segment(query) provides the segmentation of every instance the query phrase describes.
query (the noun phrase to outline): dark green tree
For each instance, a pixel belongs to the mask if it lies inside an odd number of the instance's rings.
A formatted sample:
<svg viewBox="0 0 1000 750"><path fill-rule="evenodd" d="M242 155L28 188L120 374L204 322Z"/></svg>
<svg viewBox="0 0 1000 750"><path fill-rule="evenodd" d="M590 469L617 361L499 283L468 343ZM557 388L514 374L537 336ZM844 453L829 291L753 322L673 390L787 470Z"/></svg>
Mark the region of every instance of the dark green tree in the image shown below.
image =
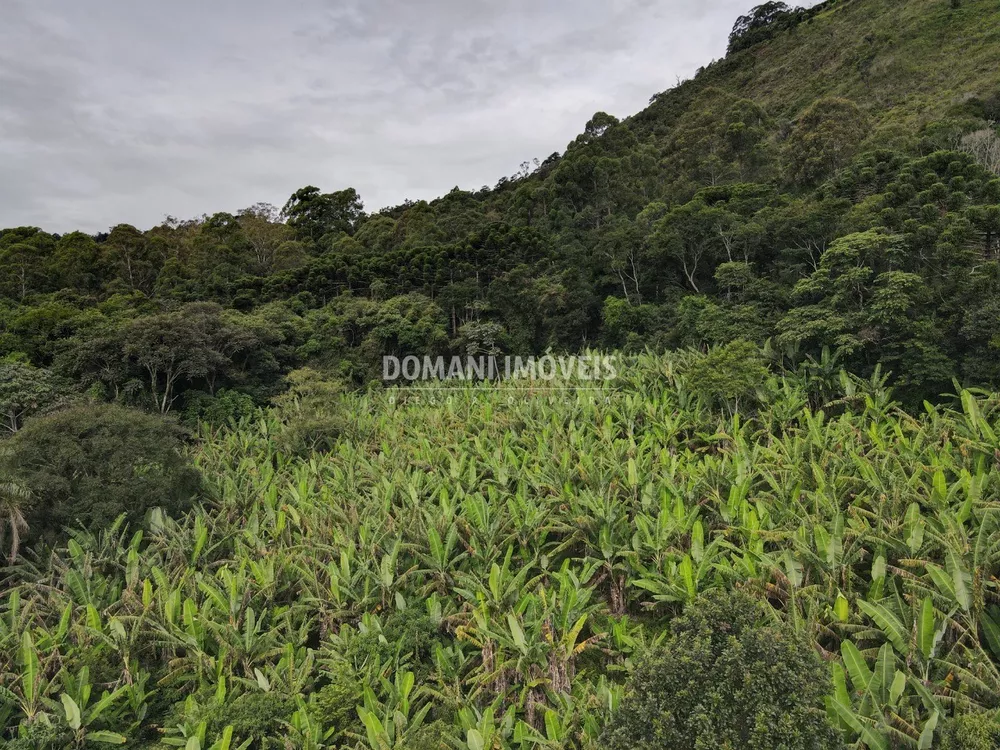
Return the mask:
<svg viewBox="0 0 1000 750"><path fill-rule="evenodd" d="M708 748L729 748L745 750L833 750L844 746L837 732L828 724L823 701L829 685L828 672L809 644L788 627L778 624L762 605L746 594L716 591L701 598L688 607L683 616L672 623L671 636L659 652L647 655L629 683L629 694L609 722L603 738L606 750L702 750Z"/></svg>
<svg viewBox="0 0 1000 750"><path fill-rule="evenodd" d="M363 204L357 192L352 188L332 193L322 193L318 187L308 186L293 193L282 210L282 214L300 238L316 243L327 235L343 233L352 234L363 215Z"/></svg>
<svg viewBox="0 0 1000 750"><path fill-rule="evenodd" d="M32 419L7 443L9 454L4 460L8 473L32 493L23 513L32 538L57 533L65 526L82 526L92 529L106 528L123 513L130 522L137 522L149 508L160 507L172 513L186 508L199 488L199 476L183 453L183 431L175 422L115 405L96 404L77 406Z"/></svg>

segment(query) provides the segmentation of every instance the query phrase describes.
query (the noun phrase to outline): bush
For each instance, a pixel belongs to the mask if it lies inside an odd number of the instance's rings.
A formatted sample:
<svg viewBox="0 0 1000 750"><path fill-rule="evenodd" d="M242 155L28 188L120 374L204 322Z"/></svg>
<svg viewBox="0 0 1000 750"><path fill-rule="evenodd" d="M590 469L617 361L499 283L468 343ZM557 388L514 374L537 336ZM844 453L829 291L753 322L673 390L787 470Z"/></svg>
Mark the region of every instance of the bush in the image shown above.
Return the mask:
<svg viewBox="0 0 1000 750"><path fill-rule="evenodd" d="M275 399L274 403L284 423L284 429L278 434L276 441L281 451L305 457L311 453L332 450L338 439L348 427L350 422L348 415L344 413L341 399L344 389L339 381L329 379L320 372L308 368L292 371L287 377L288 391Z"/></svg>
<svg viewBox="0 0 1000 750"><path fill-rule="evenodd" d="M259 414L259 410L251 396L236 390L221 389L216 395L196 391L185 394L184 422L193 425L203 422L213 427L219 427L252 419Z"/></svg>
<svg viewBox="0 0 1000 750"><path fill-rule="evenodd" d="M760 604L746 594L714 592L695 601L675 623L662 653L653 655L637 671L630 683L630 692L610 721L602 745L609 750L701 750L706 747L737 750L824 750L843 747L838 734L828 723L823 705L830 675L809 645L786 628L775 625Z"/></svg>
<svg viewBox="0 0 1000 750"><path fill-rule="evenodd" d="M741 403L753 400L757 390L765 384L769 374L758 345L738 339L727 344L713 348L711 352L699 358L688 366L685 374L692 389L701 396L715 404L724 405L733 412L738 411Z"/></svg>
<svg viewBox="0 0 1000 750"><path fill-rule="evenodd" d="M937 747L941 750L993 750L1000 746L1000 727L995 716L991 714L979 713L956 717L950 720L943 726Z"/></svg>
<svg viewBox="0 0 1000 750"><path fill-rule="evenodd" d="M198 489L199 474L181 453L183 430L172 421L115 405L100 404L75 407L30 420L8 443L10 471L32 492L24 511L31 539L61 531L62 527L80 525L95 531L110 526L118 516L125 514L129 522L137 522L150 508L159 507L170 513L185 509Z"/></svg>
<svg viewBox="0 0 1000 750"><path fill-rule="evenodd" d="M281 748L285 746L281 739L287 734L285 725L290 719L297 707L293 696L273 693L246 693L224 704L213 712L209 725L209 736L220 736L227 726L233 726L233 746L251 739L254 743L253 747L264 748Z"/></svg>
<svg viewBox="0 0 1000 750"><path fill-rule="evenodd" d="M362 731L356 706L363 704L363 687L350 670L346 668L326 674L329 682L319 690L312 705L313 715L324 727L335 730L335 737L342 737L347 731Z"/></svg>

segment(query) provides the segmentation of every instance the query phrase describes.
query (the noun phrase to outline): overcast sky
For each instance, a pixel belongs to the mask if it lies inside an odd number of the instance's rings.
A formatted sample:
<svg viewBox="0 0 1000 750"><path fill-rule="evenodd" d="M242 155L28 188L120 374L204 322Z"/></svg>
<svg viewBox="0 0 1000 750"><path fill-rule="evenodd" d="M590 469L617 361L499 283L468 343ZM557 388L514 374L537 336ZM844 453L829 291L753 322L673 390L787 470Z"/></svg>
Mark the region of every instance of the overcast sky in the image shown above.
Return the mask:
<svg viewBox="0 0 1000 750"><path fill-rule="evenodd" d="M598 109L623 117L644 108L650 97L723 54L734 19L755 3L751 0L215 0L0 0L0 226L38 225L50 231L100 231L122 221L148 229L169 214L181 218L238 209L262 200L281 206L293 190L311 183L329 191L355 186L370 211L411 199L433 199L455 186L473 190L515 172L522 161L563 150Z"/></svg>

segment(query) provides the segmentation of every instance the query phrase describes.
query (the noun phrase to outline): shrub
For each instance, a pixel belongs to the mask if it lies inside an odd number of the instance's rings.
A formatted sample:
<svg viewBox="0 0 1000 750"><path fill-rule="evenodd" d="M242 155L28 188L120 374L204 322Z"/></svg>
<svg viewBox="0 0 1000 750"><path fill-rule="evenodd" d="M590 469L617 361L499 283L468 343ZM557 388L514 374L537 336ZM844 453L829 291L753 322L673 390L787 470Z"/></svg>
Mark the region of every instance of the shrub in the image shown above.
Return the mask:
<svg viewBox="0 0 1000 750"><path fill-rule="evenodd" d="M74 407L31 420L8 442L10 471L32 492L24 513L31 537L56 532L66 526L81 525L89 529L101 529L111 525L118 516L125 514L129 522L136 522L152 507L161 507L169 513L185 509L198 488L198 473L181 453L183 430L172 421L115 405L99 404Z"/></svg>
<svg viewBox="0 0 1000 750"><path fill-rule="evenodd" d="M701 357L688 366L686 374L689 384L695 392L714 403L722 404L734 412L739 410L740 403L752 399L757 391L765 382L769 374L758 346L745 340L737 339L727 344L716 347L708 354Z"/></svg>
<svg viewBox="0 0 1000 750"><path fill-rule="evenodd" d="M954 717L943 726L937 747L941 750L993 750L1000 746L1000 724L995 716L991 714L980 713Z"/></svg>
<svg viewBox="0 0 1000 750"><path fill-rule="evenodd" d="M830 676L808 644L786 628L773 624L760 604L746 594L714 592L694 602L673 625L672 634L661 653L653 655L637 671L630 683L630 693L611 719L604 736L606 750L700 750L707 748L750 750L821 750L843 747L838 734L827 722L823 701Z"/></svg>
<svg viewBox="0 0 1000 750"><path fill-rule="evenodd" d="M339 381L329 379L320 372L308 368L292 371L287 377L288 391L275 399L274 403L284 422L284 428L277 437L278 446L285 452L303 456L315 451L330 451L349 425L348 415L344 414L340 398L344 389Z"/></svg>
<svg viewBox="0 0 1000 750"><path fill-rule="evenodd" d="M287 734L285 726L296 709L295 699L291 696L272 693L246 693L224 704L214 712L209 723L209 736L219 736L228 725L233 727L234 748L239 743L251 740L255 743L252 747L265 748L281 748L286 746L279 740Z"/></svg>
<svg viewBox="0 0 1000 750"><path fill-rule="evenodd" d="M185 396L184 422L195 426L199 422L204 422L213 427L219 427L232 423L237 423L254 418L260 412L253 399L250 395L235 390L221 389L215 396L202 392L188 392Z"/></svg>
<svg viewBox="0 0 1000 750"><path fill-rule="evenodd" d="M333 729L336 737L342 737L347 731L361 731L360 722L356 706L363 704L363 685L345 665L344 669L327 673L328 683L319 690L312 705L314 715L324 727Z"/></svg>

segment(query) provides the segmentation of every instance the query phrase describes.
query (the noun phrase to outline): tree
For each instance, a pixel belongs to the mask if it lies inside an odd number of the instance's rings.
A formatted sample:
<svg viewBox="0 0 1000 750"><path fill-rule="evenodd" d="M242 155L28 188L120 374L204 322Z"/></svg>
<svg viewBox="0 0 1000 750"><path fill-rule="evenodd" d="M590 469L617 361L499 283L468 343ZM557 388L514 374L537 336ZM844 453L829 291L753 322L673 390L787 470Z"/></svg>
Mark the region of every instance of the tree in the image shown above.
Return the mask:
<svg viewBox="0 0 1000 750"><path fill-rule="evenodd" d="M976 160L993 174L1000 175L1000 136L993 128L984 128L968 134L962 137L960 145L961 150L972 155Z"/></svg>
<svg viewBox="0 0 1000 750"><path fill-rule="evenodd" d="M808 185L814 184L845 166L857 152L869 129L868 119L855 103L847 99L831 97L819 99L804 112L788 140L787 151L794 177L800 184Z"/></svg>
<svg viewBox="0 0 1000 750"><path fill-rule="evenodd" d="M123 352L145 372L150 394L156 410L164 414L172 408L178 396L176 390L178 382L183 378L193 379L205 376L220 364L219 357L209 349L204 332L182 313L175 312L141 318L127 325L123 331Z"/></svg>
<svg viewBox="0 0 1000 750"><path fill-rule="evenodd" d="M728 53L731 54L746 49L773 37L777 32L792 25L798 18L800 10L793 11L786 3L771 1L756 7L747 15L738 18L730 35L729 40Z"/></svg>
<svg viewBox="0 0 1000 750"><path fill-rule="evenodd" d="M685 374L692 389L713 403L724 405L734 413L739 411L740 402L752 398L756 391L764 385L769 374L758 345L744 340L736 339L701 356L688 366Z"/></svg>
<svg viewBox="0 0 1000 750"><path fill-rule="evenodd" d="M305 256L299 244L292 241L294 233L290 227L280 222L280 214L276 208L268 204L259 203L238 213L237 222L250 249L250 267L257 275L267 275L276 270L282 270L300 265Z"/></svg>
<svg viewBox="0 0 1000 750"><path fill-rule="evenodd" d="M79 232L72 232L61 237L56 243L53 261L53 271L59 285L64 288L70 288L86 292L94 292L99 289L101 276L100 261L100 247L92 236Z"/></svg>
<svg viewBox="0 0 1000 750"><path fill-rule="evenodd" d="M130 292L140 291L146 294L151 293L156 276L163 259L158 254L155 246L148 237L133 226L122 224L113 228L102 247L103 261L124 289Z"/></svg>
<svg viewBox="0 0 1000 750"><path fill-rule="evenodd" d="M8 563L12 564L16 561L19 550L22 534L28 531L28 524L25 518L25 507L31 500L31 492L22 484L15 479L3 475L0 479L0 553L5 555ZM0 452L0 458L5 458L8 452L4 448ZM8 533L10 539L9 552L6 548Z"/></svg>
<svg viewBox="0 0 1000 750"><path fill-rule="evenodd" d="M844 746L837 733L828 723L823 705L829 679L826 670L812 648L789 628L775 623L761 604L745 593L714 592L689 605L683 616L673 622L671 636L659 653L649 654L630 681L629 693L609 723L601 745L609 750L700 750L704 748L744 748L748 750L831 750Z"/></svg>
<svg viewBox="0 0 1000 750"><path fill-rule="evenodd" d="M699 198L672 210L655 225L654 245L669 258L678 262L685 279L693 291L700 293L699 279L717 263L724 245L725 231L733 219L723 208L710 206Z"/></svg>
<svg viewBox="0 0 1000 750"><path fill-rule="evenodd" d="M811 346L817 353L822 346L828 346L839 352L854 371L869 375L877 362L895 372L905 384L917 386L910 394L914 398L927 396L920 389L931 390L946 385L952 376L952 367L941 346L942 331L928 305L932 297L928 283L921 275L901 270L908 263L907 248L902 237L875 230L846 236L835 241L823 255L818 270L797 284L794 291L797 304L779 322L779 342L784 345Z"/></svg>
<svg viewBox="0 0 1000 750"><path fill-rule="evenodd" d="M585 135L590 140L600 138L610 128L618 124L619 120L617 118L602 111L595 114L585 127Z"/></svg>
<svg viewBox="0 0 1000 750"><path fill-rule="evenodd" d="M19 362L0 362L0 415L3 421L2 428L14 434L22 427L25 418L55 403L69 390L68 385L50 371Z"/></svg>
<svg viewBox="0 0 1000 750"><path fill-rule="evenodd" d="M32 292L36 291L44 272L43 264L45 259L40 249L34 245L26 243L19 243L0 249L0 263L2 290L5 295L22 301Z"/></svg>
<svg viewBox="0 0 1000 750"><path fill-rule="evenodd" d="M5 462L11 475L32 494L25 504L24 517L33 537L58 532L62 527L80 525L92 529L107 528L123 513L129 522L137 522L150 508L161 507L170 512L186 509L199 486L199 475L182 452L183 431L175 422L115 405L97 404L77 406L30 420L7 444L11 451Z"/></svg>
<svg viewBox="0 0 1000 750"><path fill-rule="evenodd" d="M349 188L338 192L323 194L317 187L308 186L293 193L282 210L282 215L286 218L288 225L294 229L299 237L316 243L326 235L342 233L352 234L363 214L363 204L356 190Z"/></svg>

